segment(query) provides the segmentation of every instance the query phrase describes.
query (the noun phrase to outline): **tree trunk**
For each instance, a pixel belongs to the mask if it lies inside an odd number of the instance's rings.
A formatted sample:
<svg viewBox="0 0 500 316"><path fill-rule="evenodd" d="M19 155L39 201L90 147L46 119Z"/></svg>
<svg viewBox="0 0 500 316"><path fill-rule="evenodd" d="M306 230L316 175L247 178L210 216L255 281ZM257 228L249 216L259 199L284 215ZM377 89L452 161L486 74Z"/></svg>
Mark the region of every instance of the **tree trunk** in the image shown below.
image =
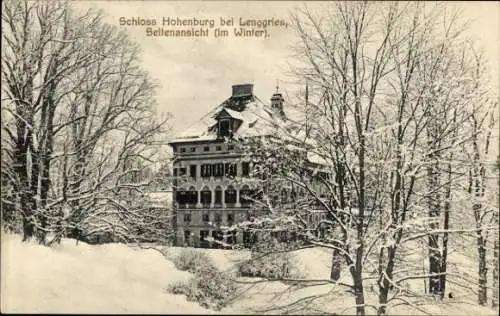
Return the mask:
<svg viewBox="0 0 500 316"><path fill-rule="evenodd" d="M487 304L487 271L488 271L486 259L486 240L481 236L482 232L478 231L477 243L479 259L478 268L478 301L479 305L486 306Z"/></svg>
<svg viewBox="0 0 500 316"><path fill-rule="evenodd" d="M353 280L354 286L354 290L356 306L356 315L365 315L365 304L364 291L362 275L362 271L359 266L360 262L356 262L356 266L352 266L352 264L350 269Z"/></svg>
<svg viewBox="0 0 500 316"><path fill-rule="evenodd" d="M442 260L439 242L439 234L430 234L428 238L429 262L429 294L438 295L442 295L442 289L440 288L441 282L441 260ZM438 223L441 211L440 208L440 197L438 189L439 187L439 164L436 160L428 171L429 189L434 191L430 193L429 204L428 202L429 212L429 217L431 221L429 229L434 230L439 228L439 223Z"/></svg>
<svg viewBox="0 0 500 316"><path fill-rule="evenodd" d="M383 280L379 284L379 296L378 300L379 306L377 312L378 315L387 315L387 310L388 296L389 292L392 287L392 281L395 261L396 247L388 247L388 260L387 265L385 269L385 273L386 277L384 276Z"/></svg>
<svg viewBox="0 0 500 316"><path fill-rule="evenodd" d="M447 169L448 177L446 187L444 207L443 212L444 210L443 228L445 231L442 238L442 244L441 265L440 270L442 274L440 276L440 284L441 298L444 298L445 293L446 289L446 278L447 264L448 246L449 232L448 234L449 224L449 215L451 199L451 191L452 171L451 164L448 164L448 171Z"/></svg>
<svg viewBox="0 0 500 316"><path fill-rule="evenodd" d="M493 265L493 272L492 276L493 280L493 290L492 305L491 303L492 308L498 309L499 303L499 251L499 244L498 237L499 239L498 231L497 229L494 242L494 246L493 250L494 252ZM497 224L498 226L498 221Z"/></svg>
<svg viewBox="0 0 500 316"><path fill-rule="evenodd" d="M340 254L340 250L334 249L332 255L332 263L330 275L330 279L334 281L338 281L340 279L341 271L341 262L342 258Z"/></svg>
<svg viewBox="0 0 500 316"><path fill-rule="evenodd" d="M41 228L37 234L38 242L45 245L48 225L48 210L46 209L49 189L51 184L50 175L50 168L52 157L52 153L54 145L54 119L56 107L54 100L54 95L57 89L58 81L50 78L55 78L59 64L56 57L51 62L44 79L46 85L43 94L43 98L41 106L41 124L42 128L39 143L37 165L38 169L36 174L39 174L39 187L37 191L39 195L39 203L38 207L39 213L39 221Z"/></svg>
<svg viewBox="0 0 500 316"><path fill-rule="evenodd" d="M29 151L29 147L32 141L32 133L27 126L25 121L21 120L18 124L17 135L17 142L15 152L15 164L14 169L16 174L19 178L19 184L20 206L22 214L23 226L23 241L27 241L33 237L35 233L36 223L34 215L35 213L36 207L30 180L29 177L29 166L28 161L30 158Z"/></svg>

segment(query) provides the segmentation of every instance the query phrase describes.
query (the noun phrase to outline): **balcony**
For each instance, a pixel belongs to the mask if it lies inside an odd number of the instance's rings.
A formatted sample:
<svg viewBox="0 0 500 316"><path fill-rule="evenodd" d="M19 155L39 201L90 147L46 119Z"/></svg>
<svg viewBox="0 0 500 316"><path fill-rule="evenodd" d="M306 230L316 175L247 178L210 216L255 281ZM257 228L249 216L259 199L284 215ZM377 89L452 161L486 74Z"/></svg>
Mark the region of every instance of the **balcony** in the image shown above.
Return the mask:
<svg viewBox="0 0 500 316"><path fill-rule="evenodd" d="M177 210L178 209L192 209L197 208L197 204L186 204L176 203Z"/></svg>
<svg viewBox="0 0 500 316"><path fill-rule="evenodd" d="M249 208L251 207L253 203L250 201L244 201L246 202L241 202L241 207L244 208Z"/></svg>

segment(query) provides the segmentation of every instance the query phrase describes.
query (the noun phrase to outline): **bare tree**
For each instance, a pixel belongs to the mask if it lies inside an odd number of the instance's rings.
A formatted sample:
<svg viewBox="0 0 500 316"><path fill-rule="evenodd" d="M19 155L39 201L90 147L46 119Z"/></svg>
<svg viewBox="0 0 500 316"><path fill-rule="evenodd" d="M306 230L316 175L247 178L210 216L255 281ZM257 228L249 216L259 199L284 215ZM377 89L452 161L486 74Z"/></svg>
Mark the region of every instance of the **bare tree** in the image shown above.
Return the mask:
<svg viewBox="0 0 500 316"><path fill-rule="evenodd" d="M478 304L485 306L488 302L488 265L489 257L487 251L488 247L488 243L495 242L495 234L493 231L493 241L491 229L487 228L493 225L497 222L498 212L498 206L493 204L493 200L487 197L493 198L488 186L498 189L492 181L496 177L492 177L492 157L488 157L491 150L492 132L496 125L495 114L496 102L494 106L481 113L474 113L471 118L471 128L472 140L465 152L469 152L469 186L468 190L472 201L472 213L476 229L475 236L478 255ZM499 276L492 275L494 278Z"/></svg>
<svg viewBox="0 0 500 316"><path fill-rule="evenodd" d="M387 3L382 4L362 3L337 3L326 8L317 16L306 8L291 17L300 40L296 48L298 56L292 70L298 81L308 83L306 123L293 122L286 128L277 127L276 140L268 139L250 147L264 153L282 151L280 180L303 189L302 198L313 202L303 208L296 207L281 211L282 219L295 218L288 226L306 235L311 244L332 249L331 283L340 283L339 256L345 262L352 281L351 289L355 299L356 314L366 314L366 307L374 308L379 315L388 313L389 305L407 304L421 310L414 299L425 299L423 291L414 290L407 282L417 279L428 279L430 292L443 296L446 282L448 243L451 234L464 233L461 229L451 230L452 191L463 178L456 176L457 147L473 139L463 128L474 113L479 114L481 107L471 108L471 104L480 100L480 89L468 80L478 69L473 61L462 53L469 43L463 33L464 27L457 12L446 12L441 5L413 3ZM406 257L412 247L426 239L430 260L429 271L422 274ZM302 218L313 203L327 213L321 224L325 228L323 234L311 235L316 228ZM366 291L368 284L378 295L378 306L366 305ZM268 160L268 165L272 165L276 159ZM307 125L307 134L300 130ZM268 209L278 209L272 203ZM323 192L318 191L318 182Z"/></svg>
<svg viewBox="0 0 500 316"><path fill-rule="evenodd" d="M16 196L10 200L18 206L23 219L24 240L36 236L40 243L46 243L46 234L55 230L59 239L62 227L74 229L77 236L82 221L89 218L91 209L94 217L104 205L109 206L119 189L125 187L141 187L145 184L122 180L128 174L137 172L153 163L166 125L166 119L157 119L153 109L155 85L145 72L141 70L138 46L128 40L126 34L105 23L101 14L92 10L77 14L67 2L54 2L8 1L3 3L2 23L3 31L2 66L3 94L2 101L8 114L1 119L6 121L3 130L9 137L5 150L11 154L13 160L9 174L13 180ZM139 162L138 167L129 165L132 160Z"/></svg>

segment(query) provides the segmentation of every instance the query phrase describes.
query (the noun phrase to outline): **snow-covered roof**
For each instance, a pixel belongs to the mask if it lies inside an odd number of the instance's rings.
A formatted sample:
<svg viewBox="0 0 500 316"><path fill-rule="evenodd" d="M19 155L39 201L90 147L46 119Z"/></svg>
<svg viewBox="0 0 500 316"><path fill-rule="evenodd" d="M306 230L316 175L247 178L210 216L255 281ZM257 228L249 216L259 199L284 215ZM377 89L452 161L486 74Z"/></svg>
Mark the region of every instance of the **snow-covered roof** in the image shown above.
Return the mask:
<svg viewBox="0 0 500 316"><path fill-rule="evenodd" d="M217 133L215 127L217 123L216 117L224 111L233 118L241 122L241 124L233 134L234 138L273 135L276 131L276 127L284 123L283 118L272 110L270 105L266 104L254 95L250 95L243 98L231 97L227 99L204 116L184 131L178 134L170 143L208 141L217 140Z"/></svg>
<svg viewBox="0 0 500 316"><path fill-rule="evenodd" d="M307 155L307 159L314 164L323 165L327 166L332 164L330 163L322 157L316 153L312 152L308 152Z"/></svg>
<svg viewBox="0 0 500 316"><path fill-rule="evenodd" d="M299 143L305 141L309 148L312 142L311 138L306 137L305 132L302 128L298 128L296 123L289 125L293 121L286 117L278 110L273 109L270 104L262 102L259 98L252 93L251 85L241 85L249 93L240 95L234 95L234 85L233 88L233 95L214 108L187 129L177 135L170 143L198 142L213 141L217 140L217 119L230 117L238 121L239 125L233 132L233 137L237 139L260 136L272 136L295 143L300 147ZM308 152L307 159L312 163L324 165L329 165L326 161L316 153ZM294 130L289 128L295 126Z"/></svg>
<svg viewBox="0 0 500 316"><path fill-rule="evenodd" d="M147 198L150 205L150 206L159 207L167 207L171 206L173 199L173 195L171 190L167 190L165 191L149 192L144 194L148 197Z"/></svg>
<svg viewBox="0 0 500 316"><path fill-rule="evenodd" d="M239 112L228 108L224 108L223 111L227 112L231 117L242 121L245 119L243 115Z"/></svg>

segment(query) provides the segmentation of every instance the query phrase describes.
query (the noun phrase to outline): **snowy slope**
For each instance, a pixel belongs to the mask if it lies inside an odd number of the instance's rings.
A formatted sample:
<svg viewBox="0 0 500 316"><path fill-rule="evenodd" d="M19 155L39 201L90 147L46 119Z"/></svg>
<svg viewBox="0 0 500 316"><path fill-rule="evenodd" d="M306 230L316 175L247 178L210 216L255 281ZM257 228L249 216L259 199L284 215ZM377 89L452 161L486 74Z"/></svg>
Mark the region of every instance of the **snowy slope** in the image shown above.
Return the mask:
<svg viewBox="0 0 500 316"><path fill-rule="evenodd" d="M203 313L211 313L194 302L187 302L184 296L167 293L165 289L172 282L189 278L192 274L176 270L173 264L155 250L134 250L124 245L116 244L93 246L80 242L77 247L74 240L63 240L62 244L53 249L33 244L21 243L20 237L2 234L1 312L28 313Z"/></svg>
<svg viewBox="0 0 500 316"><path fill-rule="evenodd" d="M214 264L220 271L229 272L237 272L237 265L241 263L250 258L250 252L246 250L232 250L212 249L208 249L198 248L195 250L204 253L210 257ZM179 247L162 247L162 251L166 254L167 257L171 259L178 255L185 248Z"/></svg>
<svg viewBox="0 0 500 316"><path fill-rule="evenodd" d="M177 270L171 261L155 250L134 249L120 244L97 245L75 244L75 240L63 240L62 244L52 249L34 244L21 243L18 236L2 235L1 312L58 313L194 313L201 314L214 313L192 302L187 302L184 296L169 294L165 290L169 283L190 278L190 273ZM241 286L233 303L216 314L316 314L320 313L353 314L353 297L342 287L329 284L322 284L300 288L293 288L281 282L259 282L259 278L237 278ZM328 249L313 248L300 250L293 253L303 278L322 280L328 279L331 255ZM475 297L462 297L456 300L428 301L419 306L434 314L447 315L496 315L493 310L474 305ZM212 249L198 249L209 255L221 271L234 271L237 264L249 256L248 251L232 251ZM424 314L406 305L401 305L391 310L390 314ZM366 303L376 305L376 296L367 287L366 292ZM170 247L162 249L168 257L175 256L182 248ZM457 252L450 256L450 261L467 262ZM349 273L343 270L341 281L351 283ZM459 289L450 285L459 298ZM413 288L423 283L419 281ZM375 312L369 308L368 313Z"/></svg>
<svg viewBox="0 0 500 316"><path fill-rule="evenodd" d="M259 282L258 279L241 278L240 280L251 284L247 284L240 290L241 295L235 303L221 311L225 314L243 314L247 313L270 314L310 314L333 313L342 315L355 313L353 296L345 291L345 287L329 284L315 284L304 288L292 287L281 282ZM451 290L460 298L451 300L436 301L432 299L425 301L420 300L418 306L419 310L406 304L396 306L390 310L390 314L401 315L425 315L424 311L436 315L496 315L496 312L489 308L479 306L475 304L475 296L463 297L459 288L450 285ZM331 250L323 248L311 248L293 252L295 263L299 268L303 279L324 280L329 278L331 261ZM377 305L377 298L367 285L365 295L366 303L373 306ZM352 284L349 272L344 268L340 281L347 284ZM450 256L450 261L466 262L463 255L455 253ZM368 307L367 311L370 315L377 313L374 309ZM416 285L422 285L420 280L417 284L412 284L412 288L422 290Z"/></svg>

